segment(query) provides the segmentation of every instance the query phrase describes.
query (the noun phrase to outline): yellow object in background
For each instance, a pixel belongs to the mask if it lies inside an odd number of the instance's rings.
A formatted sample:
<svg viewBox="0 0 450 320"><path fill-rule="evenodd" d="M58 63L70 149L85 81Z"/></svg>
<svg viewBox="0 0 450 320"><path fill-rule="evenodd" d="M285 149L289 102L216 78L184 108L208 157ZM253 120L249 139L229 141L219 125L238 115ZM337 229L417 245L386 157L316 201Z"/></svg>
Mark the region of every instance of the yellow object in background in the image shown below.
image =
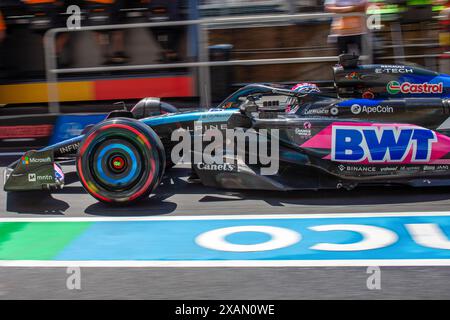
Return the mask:
<svg viewBox="0 0 450 320"><path fill-rule="evenodd" d="M443 32L439 34L439 42L440 46L450 46L450 32Z"/></svg>
<svg viewBox="0 0 450 320"><path fill-rule="evenodd" d="M36 83L34 84L22 84L4 85L0 86L0 104L19 103L25 103L48 102L48 91L46 83ZM58 88L59 99L62 101L88 101L94 99L94 93L93 84L90 82L61 82L57 84Z"/></svg>

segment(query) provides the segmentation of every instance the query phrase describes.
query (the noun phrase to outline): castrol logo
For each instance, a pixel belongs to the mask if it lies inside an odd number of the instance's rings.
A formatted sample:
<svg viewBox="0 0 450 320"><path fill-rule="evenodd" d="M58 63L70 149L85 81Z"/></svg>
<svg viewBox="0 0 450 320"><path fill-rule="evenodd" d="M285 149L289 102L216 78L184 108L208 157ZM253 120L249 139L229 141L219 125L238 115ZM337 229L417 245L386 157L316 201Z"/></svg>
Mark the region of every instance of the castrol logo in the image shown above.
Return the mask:
<svg viewBox="0 0 450 320"><path fill-rule="evenodd" d="M413 94L442 93L443 91L443 83L432 84L428 83L423 83L417 84L415 83L405 82L401 84L396 81L392 81L387 84L387 89L388 93L393 94L403 93L404 94Z"/></svg>

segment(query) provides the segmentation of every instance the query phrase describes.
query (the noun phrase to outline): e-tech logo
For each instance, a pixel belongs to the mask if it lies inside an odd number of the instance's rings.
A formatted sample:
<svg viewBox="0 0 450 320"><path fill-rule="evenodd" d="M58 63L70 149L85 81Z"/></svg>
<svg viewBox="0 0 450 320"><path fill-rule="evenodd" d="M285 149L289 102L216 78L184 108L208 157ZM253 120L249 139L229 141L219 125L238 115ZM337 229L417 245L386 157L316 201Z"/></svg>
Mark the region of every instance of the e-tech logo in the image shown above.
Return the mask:
<svg viewBox="0 0 450 320"><path fill-rule="evenodd" d="M424 83L418 84L407 82L401 84L397 81L392 81L387 84L386 88L389 94L393 94L394 95L400 93L409 94L438 93L443 93L443 83L434 84Z"/></svg>
<svg viewBox="0 0 450 320"><path fill-rule="evenodd" d="M370 163L391 163L426 162L430 160L432 148L432 144L437 141L436 134L431 130L423 128L409 126L401 127L381 127L367 126L363 127L353 126L333 126L332 131L332 145L331 158L333 161L357 163L365 162ZM411 159L406 159L409 154Z"/></svg>

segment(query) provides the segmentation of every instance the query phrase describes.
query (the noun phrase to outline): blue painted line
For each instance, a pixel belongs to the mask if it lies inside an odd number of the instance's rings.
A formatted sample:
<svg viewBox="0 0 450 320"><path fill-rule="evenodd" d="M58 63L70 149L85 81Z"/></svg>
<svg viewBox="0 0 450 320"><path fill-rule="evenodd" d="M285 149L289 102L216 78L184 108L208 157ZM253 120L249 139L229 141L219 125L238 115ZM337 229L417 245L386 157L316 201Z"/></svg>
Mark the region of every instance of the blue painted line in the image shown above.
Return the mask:
<svg viewBox="0 0 450 320"><path fill-rule="evenodd" d="M450 250L430 248L416 243L404 224L436 224L447 238L450 236L450 220L448 216L412 216L410 217L383 217L315 218L260 219L200 220L126 221L96 221L81 235L66 247L55 259L60 261L119 260L193 261L208 260L214 261L223 260L331 260L420 259L450 259ZM256 252L233 252L209 249L196 243L196 238L203 233L217 229L237 226L269 226L289 229L301 234L301 241L278 249ZM336 224L374 226L387 229L399 236L396 242L381 248L357 251L324 251L310 248L320 243L347 244L358 242L364 239L360 233L352 231L313 231L311 227ZM258 232L241 232L228 235L225 239L228 243L247 245L262 243L271 239L270 235Z"/></svg>

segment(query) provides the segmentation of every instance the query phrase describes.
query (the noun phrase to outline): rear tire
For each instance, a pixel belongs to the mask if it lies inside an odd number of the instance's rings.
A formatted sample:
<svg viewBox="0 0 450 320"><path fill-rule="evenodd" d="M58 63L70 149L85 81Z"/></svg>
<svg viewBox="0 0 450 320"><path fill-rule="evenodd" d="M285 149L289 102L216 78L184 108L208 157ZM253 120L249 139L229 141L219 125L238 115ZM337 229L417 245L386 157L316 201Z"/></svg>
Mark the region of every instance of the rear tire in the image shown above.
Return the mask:
<svg viewBox="0 0 450 320"><path fill-rule="evenodd" d="M149 127L137 120L126 118L115 118L97 124L84 139L79 148L77 160L77 171L83 186L93 197L102 202L113 204L128 204L147 197L159 184L164 173L166 160L164 148L157 134Z"/></svg>

